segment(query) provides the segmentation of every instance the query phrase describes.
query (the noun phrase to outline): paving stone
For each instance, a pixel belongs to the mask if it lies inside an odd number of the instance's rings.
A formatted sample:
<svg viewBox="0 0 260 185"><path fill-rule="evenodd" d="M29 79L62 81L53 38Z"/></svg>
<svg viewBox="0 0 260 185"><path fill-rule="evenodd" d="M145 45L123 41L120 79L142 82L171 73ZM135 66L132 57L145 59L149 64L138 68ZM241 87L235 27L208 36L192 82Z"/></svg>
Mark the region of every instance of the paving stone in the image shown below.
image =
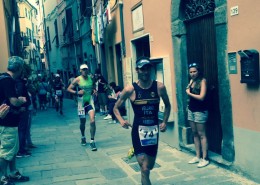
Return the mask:
<svg viewBox="0 0 260 185"><path fill-rule="evenodd" d="M122 170L118 168L106 168L108 169L101 170L101 173L106 179L111 180L117 179L119 178L123 178L127 177L127 174Z"/></svg>
<svg viewBox="0 0 260 185"><path fill-rule="evenodd" d="M140 169L135 157L128 161L126 159L128 151L132 145L131 136L131 130L123 129L119 124L108 124L108 121L103 120L103 116L96 115L97 130L95 138L98 150L94 152L91 151L89 145L85 146L80 146L80 141L79 120L76 114L76 108L75 104L72 100L64 99L64 116L57 115L56 111L50 107L47 111L39 111L36 116L33 116L32 133L32 139L34 143L38 148L32 149L32 157L17 159L17 165L20 171L25 175L30 176L31 180L22 184L27 185L123 185L141 185L141 175L140 171L137 172L131 168L130 164L136 165ZM241 175L224 169L215 164L211 163L205 168L197 168L196 164L192 166L186 162L194 156L171 147L166 143L160 142L159 147L158 156L156 162L159 166L153 169L150 174L153 185L195 185L199 184L206 185L256 185L258 184L247 179ZM89 120L87 116L86 131L86 137L89 142Z"/></svg>

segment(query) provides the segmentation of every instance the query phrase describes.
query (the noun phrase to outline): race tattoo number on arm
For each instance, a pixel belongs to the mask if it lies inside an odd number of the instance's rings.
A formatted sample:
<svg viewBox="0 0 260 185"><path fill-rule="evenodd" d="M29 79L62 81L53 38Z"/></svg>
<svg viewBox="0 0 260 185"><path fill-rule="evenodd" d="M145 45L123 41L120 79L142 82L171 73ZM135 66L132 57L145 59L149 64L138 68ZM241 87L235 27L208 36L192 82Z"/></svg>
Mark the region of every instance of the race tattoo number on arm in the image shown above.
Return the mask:
<svg viewBox="0 0 260 185"><path fill-rule="evenodd" d="M158 126L156 125L152 126L139 126L138 129L140 141L141 145L144 146L155 145L159 142L157 141L158 139Z"/></svg>

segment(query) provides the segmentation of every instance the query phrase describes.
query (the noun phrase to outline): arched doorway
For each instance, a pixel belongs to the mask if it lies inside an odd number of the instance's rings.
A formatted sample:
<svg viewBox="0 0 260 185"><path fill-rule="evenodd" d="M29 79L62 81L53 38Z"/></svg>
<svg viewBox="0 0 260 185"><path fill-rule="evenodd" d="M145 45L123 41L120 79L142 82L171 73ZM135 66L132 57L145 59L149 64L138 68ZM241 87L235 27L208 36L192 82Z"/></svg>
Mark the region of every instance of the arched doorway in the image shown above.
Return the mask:
<svg viewBox="0 0 260 185"><path fill-rule="evenodd" d="M175 71L176 81L178 113L178 119L180 146L185 148L187 145L187 141L191 141L191 133L186 118L186 97L185 88L188 82L188 63L195 62L199 62L203 67L205 76L207 79L213 98L213 103L208 128L209 146L209 150L220 155L229 162L234 160L233 128L232 123L232 106L231 102L229 81L225 62L226 58L227 25L225 17L227 13L225 7L227 2L219 3L216 7L214 0L205 0L201 1L187 0L179 0L179 6L176 6L176 2L172 7L172 12L175 12L172 17L173 46L175 55L174 60ZM222 12L215 11L220 9ZM180 76L183 78L180 80Z"/></svg>
<svg viewBox="0 0 260 185"><path fill-rule="evenodd" d="M216 153L221 154L222 132L221 124L219 107L218 82L217 63L216 48L216 43L214 21L214 13L212 13L198 17L190 17L190 19L186 19L185 23L187 32L187 52L188 64L196 62L200 65L203 72L204 76L207 80L208 93L210 94L209 118L206 125L207 131L209 150Z"/></svg>

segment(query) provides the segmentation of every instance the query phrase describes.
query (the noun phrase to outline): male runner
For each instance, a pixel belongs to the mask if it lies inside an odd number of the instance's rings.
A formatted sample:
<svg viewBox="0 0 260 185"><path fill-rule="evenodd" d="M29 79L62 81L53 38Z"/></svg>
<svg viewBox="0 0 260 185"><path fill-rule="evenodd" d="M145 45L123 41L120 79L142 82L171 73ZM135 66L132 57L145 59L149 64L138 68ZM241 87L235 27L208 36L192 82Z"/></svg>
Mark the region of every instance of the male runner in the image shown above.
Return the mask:
<svg viewBox="0 0 260 185"><path fill-rule="evenodd" d="M80 129L82 137L81 139L81 143L84 147L86 144L85 130L86 118L86 114L88 114L90 119L90 136L91 134L90 146L92 151L96 151L97 149L94 140L96 130L95 119L95 112L92 99L92 93L94 89L94 82L90 75L89 76L88 66L85 64L81 64L80 69L81 75L74 79L67 89L67 91L78 96L78 114L80 118Z"/></svg>
<svg viewBox="0 0 260 185"><path fill-rule="evenodd" d="M165 86L160 82L151 79L151 69L152 65L150 59L145 57L142 57L136 61L136 69L138 76L138 81L130 85L126 86L123 90L119 99L116 103L114 107L114 111L115 115L123 128L127 128L132 127L132 142L134 149L134 153L141 168L141 181L143 185L149 185L151 184L149 176L150 174L150 170L152 170L154 166L157 154L158 146L159 130L163 132L166 130L166 124L168 120L170 113L171 107ZM133 108L134 114L134 118L133 125L130 124L120 115L119 108L129 97ZM161 97L165 105L164 117L162 122L163 123L159 124L158 119L158 113L159 109L160 97Z"/></svg>

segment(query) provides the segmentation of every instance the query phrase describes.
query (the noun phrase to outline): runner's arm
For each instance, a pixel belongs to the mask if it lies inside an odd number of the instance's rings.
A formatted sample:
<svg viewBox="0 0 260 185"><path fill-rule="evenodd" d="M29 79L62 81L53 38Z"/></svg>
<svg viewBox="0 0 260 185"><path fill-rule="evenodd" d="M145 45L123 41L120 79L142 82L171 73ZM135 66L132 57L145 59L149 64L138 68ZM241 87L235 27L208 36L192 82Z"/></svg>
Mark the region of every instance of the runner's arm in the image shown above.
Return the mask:
<svg viewBox="0 0 260 185"><path fill-rule="evenodd" d="M134 90L133 86L128 86L124 88L120 96L120 97L115 104L113 110L116 117L120 123L122 127L127 128L129 127L127 126L132 126L127 122L129 121L124 120L124 119L121 115L119 109L120 105L121 107L125 101L132 95Z"/></svg>
<svg viewBox="0 0 260 185"><path fill-rule="evenodd" d="M78 78L75 78L69 86L68 85L67 91L71 93L76 95L77 93L78 92L73 89L78 85Z"/></svg>
<svg viewBox="0 0 260 185"><path fill-rule="evenodd" d="M159 95L162 99L164 103L165 107L163 119L162 123L160 125L160 129L161 131L165 131L166 129L166 124L168 121L170 114L171 109L171 105L169 99L166 88L162 83L158 82L158 91Z"/></svg>

